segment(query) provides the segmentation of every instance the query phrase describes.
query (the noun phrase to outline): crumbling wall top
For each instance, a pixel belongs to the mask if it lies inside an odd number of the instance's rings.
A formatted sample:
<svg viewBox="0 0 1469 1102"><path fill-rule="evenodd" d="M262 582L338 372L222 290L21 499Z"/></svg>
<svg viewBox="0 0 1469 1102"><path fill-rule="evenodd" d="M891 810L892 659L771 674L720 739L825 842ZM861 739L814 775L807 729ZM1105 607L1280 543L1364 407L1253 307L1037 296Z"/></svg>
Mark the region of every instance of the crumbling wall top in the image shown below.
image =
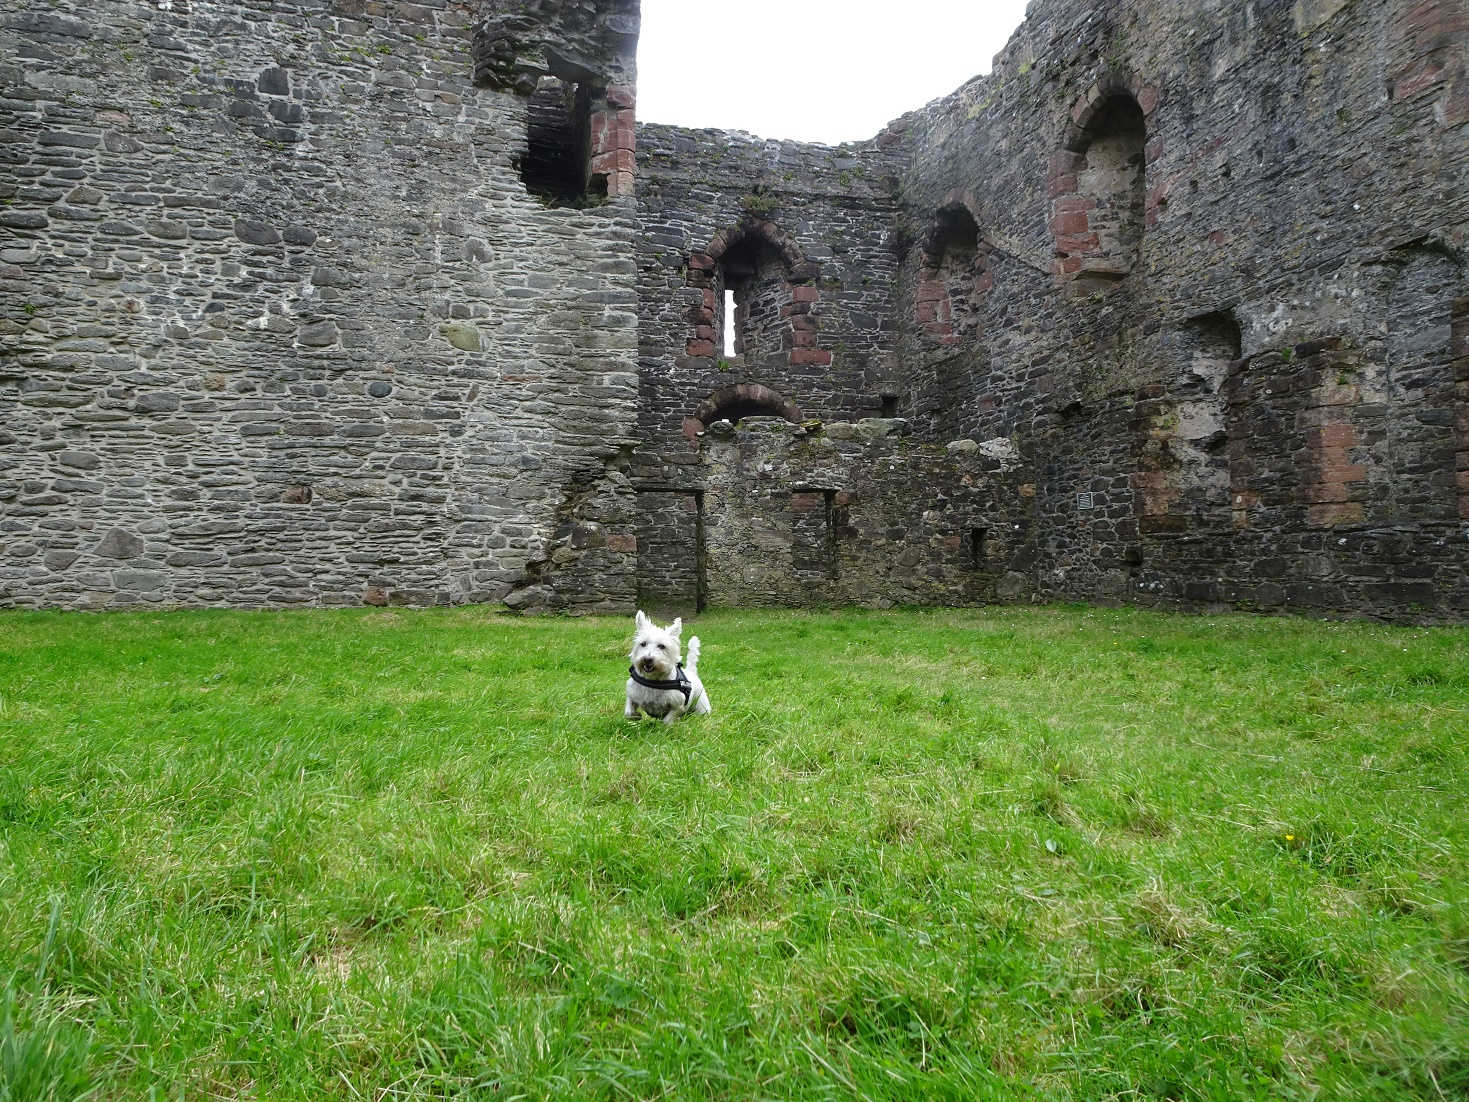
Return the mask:
<svg viewBox="0 0 1469 1102"><path fill-rule="evenodd" d="M549 75L577 82L585 81L605 87L636 84L636 51L640 25L639 0L483 0L474 40L474 71L476 83L530 95L541 77Z"/></svg>

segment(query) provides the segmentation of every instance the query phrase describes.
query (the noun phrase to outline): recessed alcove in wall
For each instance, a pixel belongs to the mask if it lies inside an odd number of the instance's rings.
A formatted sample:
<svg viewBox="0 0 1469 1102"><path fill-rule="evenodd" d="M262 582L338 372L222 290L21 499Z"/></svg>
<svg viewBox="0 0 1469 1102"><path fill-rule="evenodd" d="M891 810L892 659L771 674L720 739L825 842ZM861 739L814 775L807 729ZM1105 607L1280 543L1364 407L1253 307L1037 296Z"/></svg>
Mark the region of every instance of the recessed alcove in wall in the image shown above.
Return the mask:
<svg viewBox="0 0 1469 1102"><path fill-rule="evenodd" d="M1143 397L1134 409L1134 505L1141 533L1154 535L1177 534L1206 529L1226 529L1231 517L1231 472L1230 437L1225 381L1241 356L1242 332L1231 310L1206 313L1187 320L1174 337L1178 368L1163 392Z"/></svg>
<svg viewBox="0 0 1469 1102"><path fill-rule="evenodd" d="M981 327L980 303L992 284L978 225L969 210L961 203L951 203L939 210L924 240L915 301L916 321L921 333L937 345L954 346L976 339Z"/></svg>
<svg viewBox="0 0 1469 1102"><path fill-rule="evenodd" d="M1055 244L1054 274L1083 292L1107 290L1130 274L1139 259L1147 213L1146 173L1148 113L1156 102L1156 93L1139 85L1135 78L1112 77L1099 83L1086 100L1076 106L1064 147L1053 156L1050 168L1051 227Z"/></svg>
<svg viewBox="0 0 1469 1102"><path fill-rule="evenodd" d="M1375 393L1364 392L1360 458L1367 461L1372 503L1368 518L1393 523L1469 520L1469 298L1465 297L1464 268L1457 254L1438 243L1425 241L1394 249L1386 259L1389 287L1379 308L1386 327L1383 378ZM1382 401L1384 415L1378 440L1366 416L1374 398Z"/></svg>

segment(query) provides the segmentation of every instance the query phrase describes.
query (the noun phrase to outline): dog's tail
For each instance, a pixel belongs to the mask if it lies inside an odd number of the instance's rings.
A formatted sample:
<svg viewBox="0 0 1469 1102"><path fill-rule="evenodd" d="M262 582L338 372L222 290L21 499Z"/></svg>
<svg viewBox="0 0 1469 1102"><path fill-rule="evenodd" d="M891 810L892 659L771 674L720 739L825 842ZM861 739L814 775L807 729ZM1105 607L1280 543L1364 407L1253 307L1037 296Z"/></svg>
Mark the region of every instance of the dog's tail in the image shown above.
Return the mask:
<svg viewBox="0 0 1469 1102"><path fill-rule="evenodd" d="M700 652L700 641L698 637L694 636L689 640L687 648L687 658L685 663L685 667L688 672L693 673L697 671L697 664Z"/></svg>

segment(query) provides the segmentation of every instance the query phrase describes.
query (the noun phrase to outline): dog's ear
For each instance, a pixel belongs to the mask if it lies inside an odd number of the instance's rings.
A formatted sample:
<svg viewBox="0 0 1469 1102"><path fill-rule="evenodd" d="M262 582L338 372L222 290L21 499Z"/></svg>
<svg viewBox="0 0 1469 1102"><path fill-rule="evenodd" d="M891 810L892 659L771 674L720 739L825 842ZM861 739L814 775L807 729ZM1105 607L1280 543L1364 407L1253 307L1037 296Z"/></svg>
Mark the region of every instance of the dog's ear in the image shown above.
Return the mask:
<svg viewBox="0 0 1469 1102"><path fill-rule="evenodd" d="M674 620L667 630L669 634L675 637L679 637L681 633L682 625L681 617Z"/></svg>
<svg viewBox="0 0 1469 1102"><path fill-rule="evenodd" d="M638 630L643 630L649 626L649 621L642 610L637 610L635 618L635 625Z"/></svg>

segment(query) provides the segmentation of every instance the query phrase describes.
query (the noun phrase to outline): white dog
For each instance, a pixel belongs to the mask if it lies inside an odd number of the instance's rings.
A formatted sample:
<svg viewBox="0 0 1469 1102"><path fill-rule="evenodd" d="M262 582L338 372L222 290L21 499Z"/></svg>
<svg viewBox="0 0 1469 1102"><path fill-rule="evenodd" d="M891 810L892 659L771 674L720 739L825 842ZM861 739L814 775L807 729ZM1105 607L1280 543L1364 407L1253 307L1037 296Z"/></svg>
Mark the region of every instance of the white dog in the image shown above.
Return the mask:
<svg viewBox="0 0 1469 1102"><path fill-rule="evenodd" d="M659 629L641 610L636 613L636 633L630 656L629 678L626 683L625 718L637 719L640 710L669 724L685 713L707 714L711 713L711 703L697 672L700 642L696 635L689 640L687 667L680 662L681 618L676 618L667 629Z"/></svg>

